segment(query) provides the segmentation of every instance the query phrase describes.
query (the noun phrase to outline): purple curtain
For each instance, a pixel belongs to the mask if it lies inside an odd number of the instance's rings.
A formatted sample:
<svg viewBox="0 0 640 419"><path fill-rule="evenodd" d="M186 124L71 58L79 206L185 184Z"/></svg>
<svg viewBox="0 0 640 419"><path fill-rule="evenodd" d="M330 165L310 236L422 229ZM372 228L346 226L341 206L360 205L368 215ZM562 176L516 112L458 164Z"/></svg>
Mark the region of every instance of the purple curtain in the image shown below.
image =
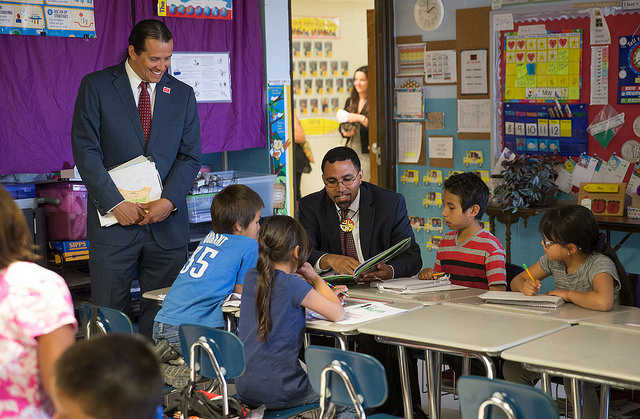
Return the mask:
<svg viewBox="0 0 640 419"><path fill-rule="evenodd" d="M46 173L73 166L70 138L72 115L78 87L83 76L89 73L118 63L126 51L128 35L132 27L130 2L119 0L94 1L97 39L0 35L0 87L3 93L0 102L0 175L16 173ZM232 103L198 105L202 132L202 151L206 153L266 146L263 56L258 2L251 0L233 0L234 18L232 22L177 18L162 18L174 34L174 51L229 51L231 63ZM156 0L136 0L136 20L156 17Z"/></svg>

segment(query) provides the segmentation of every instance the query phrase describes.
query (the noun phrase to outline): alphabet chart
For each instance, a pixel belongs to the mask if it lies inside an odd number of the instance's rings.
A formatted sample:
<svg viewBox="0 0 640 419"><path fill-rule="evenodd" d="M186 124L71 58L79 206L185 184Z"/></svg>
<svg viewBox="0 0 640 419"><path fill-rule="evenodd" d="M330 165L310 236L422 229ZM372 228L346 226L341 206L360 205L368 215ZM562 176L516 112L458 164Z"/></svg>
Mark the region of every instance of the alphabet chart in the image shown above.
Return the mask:
<svg viewBox="0 0 640 419"><path fill-rule="evenodd" d="M560 106L553 104L537 104L503 103L504 137L504 146L519 153L536 154L551 154L555 152L562 156L575 156L587 151L588 135L587 104L564 104Z"/></svg>

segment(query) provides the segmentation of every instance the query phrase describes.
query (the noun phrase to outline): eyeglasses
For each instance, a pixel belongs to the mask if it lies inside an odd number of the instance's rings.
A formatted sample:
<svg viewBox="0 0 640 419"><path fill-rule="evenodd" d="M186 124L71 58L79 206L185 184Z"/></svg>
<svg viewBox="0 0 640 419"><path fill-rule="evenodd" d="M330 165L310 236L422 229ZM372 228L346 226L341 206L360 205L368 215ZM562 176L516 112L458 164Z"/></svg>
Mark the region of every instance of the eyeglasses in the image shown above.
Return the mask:
<svg viewBox="0 0 640 419"><path fill-rule="evenodd" d="M329 188L338 188L340 183L342 183L345 187L349 187L350 186L354 183L357 178L357 175L353 176L354 175L348 175L339 180L334 178L324 179L324 181L325 185Z"/></svg>
<svg viewBox="0 0 640 419"><path fill-rule="evenodd" d="M548 248L553 245L559 243L549 240L544 239L541 241L544 248Z"/></svg>

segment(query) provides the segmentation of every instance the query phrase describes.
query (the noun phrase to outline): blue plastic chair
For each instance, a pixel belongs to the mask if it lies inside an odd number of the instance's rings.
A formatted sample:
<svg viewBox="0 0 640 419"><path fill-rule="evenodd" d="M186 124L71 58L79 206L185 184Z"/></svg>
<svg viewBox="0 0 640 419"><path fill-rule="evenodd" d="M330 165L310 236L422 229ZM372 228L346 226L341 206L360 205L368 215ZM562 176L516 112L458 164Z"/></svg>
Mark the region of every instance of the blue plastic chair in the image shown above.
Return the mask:
<svg viewBox="0 0 640 419"><path fill-rule="evenodd" d="M104 334L115 332L124 333L134 333L133 327L131 321L128 316L120 311L113 309L99 306L97 309L97 328ZM91 339L90 326L90 322L92 314L93 306L87 303L83 303L78 306L78 315L80 324L85 332L85 339Z"/></svg>
<svg viewBox="0 0 640 419"><path fill-rule="evenodd" d="M458 383L458 392L462 417L467 418L516 419L558 418L559 415L555 401L548 395L537 388L497 379L490 379L478 376L461 376Z"/></svg>
<svg viewBox="0 0 640 419"><path fill-rule="evenodd" d="M305 359L311 384L315 391L320 394L320 419L325 418L328 414L329 402L343 406L353 406L361 419L366 417L364 409L377 407L383 404L388 396L388 387L384 368L378 360L369 355L327 347L311 345L305 350ZM370 418L396 418L396 416L385 414L373 414Z"/></svg>
<svg viewBox="0 0 640 419"><path fill-rule="evenodd" d="M229 415L228 392L227 379L234 379L241 376L245 372L246 361L243 343L236 335L225 330L190 324L182 324L180 328L181 347L185 361L190 366L191 374L191 380L195 382L196 372L205 377L219 379L222 396L224 401L223 414ZM320 406L316 403L280 410L265 410L263 419L285 418L298 416L306 412L316 409ZM203 357L202 352L208 355Z"/></svg>

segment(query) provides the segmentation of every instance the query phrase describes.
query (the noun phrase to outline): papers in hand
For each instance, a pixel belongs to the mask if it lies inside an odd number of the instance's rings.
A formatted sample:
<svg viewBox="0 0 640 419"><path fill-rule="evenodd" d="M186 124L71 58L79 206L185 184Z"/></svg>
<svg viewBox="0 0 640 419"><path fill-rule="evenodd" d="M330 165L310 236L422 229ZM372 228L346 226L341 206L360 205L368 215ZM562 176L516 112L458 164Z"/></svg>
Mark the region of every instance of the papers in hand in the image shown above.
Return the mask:
<svg viewBox="0 0 640 419"><path fill-rule="evenodd" d="M362 274L371 270L379 263L385 263L404 251L410 246L411 239L409 236L388 249L374 256L360 264L354 271L353 275L333 275L323 276L323 279L335 285L342 285L355 284L358 277Z"/></svg>
<svg viewBox="0 0 640 419"><path fill-rule="evenodd" d="M381 281L375 281L371 283L371 287L376 287L382 291L387 291L406 294L433 291L451 285L450 278L448 274L433 280L422 280L414 277L412 278L400 278Z"/></svg>
<svg viewBox="0 0 640 419"><path fill-rule="evenodd" d="M335 323L345 325L352 324L356 324L408 311L404 309L393 307L381 302L368 302L364 303L349 304L344 308L345 316L343 320ZM307 321L322 320L327 320L326 318L313 311L307 309Z"/></svg>
<svg viewBox="0 0 640 419"><path fill-rule="evenodd" d="M565 301L560 297L549 295L541 295L527 296L520 292L504 291L489 291L485 293L477 296L488 303L506 304L537 307L556 308L565 303Z"/></svg>
<svg viewBox="0 0 640 419"><path fill-rule="evenodd" d="M126 201L136 203L144 203L156 200L161 198L162 186L160 176L154 163L144 156L139 156L108 171L112 180ZM117 220L115 216L112 212L102 215L98 212L99 221L102 227L107 227L116 224Z"/></svg>

